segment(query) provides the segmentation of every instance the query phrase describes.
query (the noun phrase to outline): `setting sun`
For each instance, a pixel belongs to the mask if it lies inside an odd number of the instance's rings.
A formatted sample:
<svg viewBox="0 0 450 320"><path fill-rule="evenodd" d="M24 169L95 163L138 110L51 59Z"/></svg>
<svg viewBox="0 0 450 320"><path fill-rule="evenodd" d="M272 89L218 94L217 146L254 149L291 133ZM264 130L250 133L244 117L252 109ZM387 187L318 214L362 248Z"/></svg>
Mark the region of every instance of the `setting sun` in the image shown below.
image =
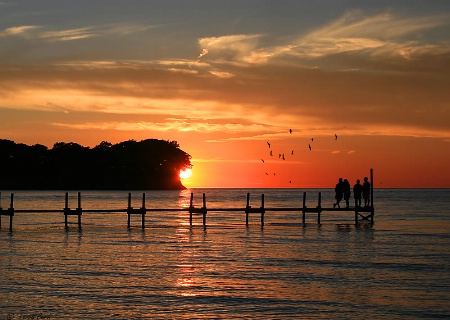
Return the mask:
<svg viewBox="0 0 450 320"><path fill-rule="evenodd" d="M181 179L188 179L192 174L192 173L191 169L187 168L189 169L181 170L180 171L179 175Z"/></svg>

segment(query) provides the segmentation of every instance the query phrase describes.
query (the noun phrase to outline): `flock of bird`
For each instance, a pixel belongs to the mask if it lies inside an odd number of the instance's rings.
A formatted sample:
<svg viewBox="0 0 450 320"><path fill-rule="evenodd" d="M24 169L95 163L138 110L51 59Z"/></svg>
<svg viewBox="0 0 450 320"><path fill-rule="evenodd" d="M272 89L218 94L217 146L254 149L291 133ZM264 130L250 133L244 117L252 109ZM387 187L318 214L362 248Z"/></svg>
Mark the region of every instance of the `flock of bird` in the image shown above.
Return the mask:
<svg viewBox="0 0 450 320"><path fill-rule="evenodd" d="M270 149L269 155L272 157L273 157L273 151L271 147L271 143L267 141L268 148ZM282 160L286 160L285 154L283 153L279 153L278 156L278 158ZM311 138L311 143L308 144L308 147L310 151L312 151L312 147L311 144L314 140L314 138ZM291 134L293 133L293 129L289 129L289 133ZM293 156L294 154L294 150L292 150L290 154ZM336 141L338 138L337 134L334 135ZM264 159L261 159L262 163L266 163ZM269 176L269 173L267 172L264 173L266 174L264 175ZM276 174L274 171L273 175L275 176ZM291 179L288 183L292 183Z"/></svg>

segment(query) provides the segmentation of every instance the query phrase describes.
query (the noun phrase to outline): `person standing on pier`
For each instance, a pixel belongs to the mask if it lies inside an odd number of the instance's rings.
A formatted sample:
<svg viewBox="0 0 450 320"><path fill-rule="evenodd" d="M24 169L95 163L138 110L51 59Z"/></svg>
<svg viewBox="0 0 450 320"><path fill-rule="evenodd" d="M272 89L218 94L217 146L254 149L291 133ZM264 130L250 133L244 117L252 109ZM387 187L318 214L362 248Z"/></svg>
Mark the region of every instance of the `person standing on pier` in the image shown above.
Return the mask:
<svg viewBox="0 0 450 320"><path fill-rule="evenodd" d="M335 189L335 195L336 203L333 204L333 208L337 207L340 208L340 206L339 204L342 199L343 195L343 179L341 178L339 178L339 182L336 184Z"/></svg>
<svg viewBox="0 0 450 320"><path fill-rule="evenodd" d="M346 208L349 208L349 202L351 191L351 189L349 181L346 179L344 179L343 184L343 189L344 199L346 203Z"/></svg>
<svg viewBox="0 0 450 320"><path fill-rule="evenodd" d="M355 207L361 207L361 198L363 190L363 186L360 184L360 180L358 179L357 178L357 183L354 185L353 190L355 202Z"/></svg>
<svg viewBox="0 0 450 320"><path fill-rule="evenodd" d="M362 191L363 197L365 201L365 207L371 206L370 205L370 193L371 187L370 182L369 182L367 177L365 177L364 180L364 182L362 186Z"/></svg>

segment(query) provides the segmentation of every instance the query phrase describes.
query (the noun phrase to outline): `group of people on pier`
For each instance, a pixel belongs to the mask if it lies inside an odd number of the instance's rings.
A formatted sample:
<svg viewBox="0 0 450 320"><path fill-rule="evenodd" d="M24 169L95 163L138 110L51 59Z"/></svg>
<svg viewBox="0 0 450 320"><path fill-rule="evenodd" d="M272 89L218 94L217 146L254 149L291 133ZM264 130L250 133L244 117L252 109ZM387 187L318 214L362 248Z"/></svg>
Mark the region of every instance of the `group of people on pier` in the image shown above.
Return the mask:
<svg viewBox="0 0 450 320"><path fill-rule="evenodd" d="M362 197L364 200L364 206L366 207L370 206L370 195L371 185L366 176L362 185L360 179L357 179L356 183L353 187L353 191L355 203L355 207L361 207ZM346 179L339 178L339 180L335 187L335 197L336 201L333 205L334 208L340 208L340 202L343 198L346 204L346 208L349 208L349 204L351 192L351 187L349 181Z"/></svg>

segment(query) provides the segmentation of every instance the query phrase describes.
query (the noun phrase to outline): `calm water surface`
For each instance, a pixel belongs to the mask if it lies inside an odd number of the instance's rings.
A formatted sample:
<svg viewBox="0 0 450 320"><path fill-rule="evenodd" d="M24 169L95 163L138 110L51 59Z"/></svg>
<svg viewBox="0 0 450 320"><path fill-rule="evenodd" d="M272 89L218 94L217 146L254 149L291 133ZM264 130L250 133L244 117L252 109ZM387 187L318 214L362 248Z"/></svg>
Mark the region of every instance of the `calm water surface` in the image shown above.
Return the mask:
<svg viewBox="0 0 450 320"><path fill-rule="evenodd" d="M148 212L146 218L146 230L140 228L140 216L132 216L132 228L127 230L127 215L123 213L83 213L81 231L77 230L76 217L69 217L69 231L64 230L64 216L60 213L15 213L13 233L8 230L9 220L3 216L0 234L0 319L46 318L51 319L207 319L417 319L450 318L450 189L402 190L375 189L375 224L355 226L353 212L322 212L320 227L317 223L317 214L307 214L306 227L302 227L301 212L266 212L264 228L260 226L260 214L250 215L249 226L245 226L245 212L208 212L206 229L200 216L194 216L194 224L190 228L188 212ZM273 189L194 189L182 191L146 191L146 208L161 207L177 208L188 207L192 191L196 207L202 206L202 193L206 194L208 208L231 207L245 207L247 191L251 193L251 205L259 208L263 192L266 207L301 207L303 191L307 191L307 206L317 206L318 191L322 192L322 206L329 207L333 204L333 190ZM39 192L17 191L14 198L14 209L63 209L65 192L53 191ZM82 209L126 209L128 191L99 192L86 190L82 194ZM142 192L134 192L132 202L134 208L141 207ZM3 191L1 207L9 207L9 191ZM70 194L70 207L76 208L76 192Z"/></svg>

